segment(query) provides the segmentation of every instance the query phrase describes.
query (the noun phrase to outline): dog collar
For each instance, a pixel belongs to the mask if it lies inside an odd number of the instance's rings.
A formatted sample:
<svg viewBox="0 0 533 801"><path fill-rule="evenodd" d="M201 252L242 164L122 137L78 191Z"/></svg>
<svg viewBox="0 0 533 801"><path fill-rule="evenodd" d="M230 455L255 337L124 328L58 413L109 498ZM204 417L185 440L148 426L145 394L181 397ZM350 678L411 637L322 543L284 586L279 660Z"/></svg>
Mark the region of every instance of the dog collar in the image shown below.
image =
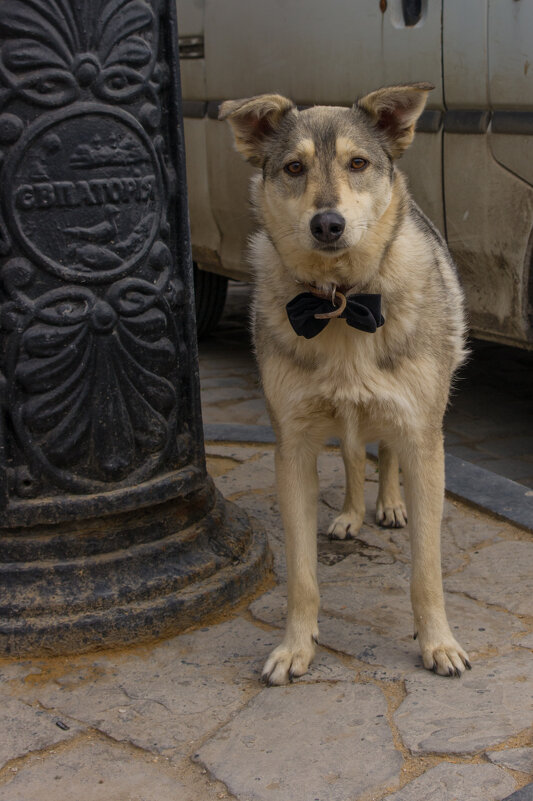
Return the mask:
<svg viewBox="0 0 533 801"><path fill-rule="evenodd" d="M296 296L286 305L286 309L289 321L297 335L309 339L320 333L327 325L331 319L339 317L345 320L352 327L372 334L385 322L381 312L381 294L366 294L354 293L353 289L333 286L331 293L308 284L304 284L305 291Z"/></svg>

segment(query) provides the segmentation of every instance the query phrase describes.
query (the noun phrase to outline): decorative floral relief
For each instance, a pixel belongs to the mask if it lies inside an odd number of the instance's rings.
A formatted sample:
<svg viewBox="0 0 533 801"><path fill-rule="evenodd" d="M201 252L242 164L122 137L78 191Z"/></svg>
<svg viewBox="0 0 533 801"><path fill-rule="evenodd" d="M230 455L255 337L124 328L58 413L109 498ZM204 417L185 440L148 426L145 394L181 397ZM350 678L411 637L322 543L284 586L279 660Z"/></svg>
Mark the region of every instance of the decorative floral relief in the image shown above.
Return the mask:
<svg viewBox="0 0 533 801"><path fill-rule="evenodd" d="M11 361L14 376L8 376L14 396L11 400L18 437L47 463L60 468L75 464L77 473L102 480L118 480L148 456L162 453L167 442L176 398L174 386L167 377L176 368L176 349L168 336L169 314L165 294L169 287L168 269L156 285L139 278L126 278L113 284L101 298L87 287L60 287L47 291L34 301L23 290L32 283L34 271L25 259L14 259L4 267L2 278L12 300L2 308L2 326L17 334L18 352Z"/></svg>
<svg viewBox="0 0 533 801"><path fill-rule="evenodd" d="M2 0L0 12L0 169L0 368L9 495L28 498L47 491L93 492L112 486L129 486L176 467L187 454L191 443L179 444L192 425L187 387L180 390L180 428L177 432L178 388L190 357L180 340L182 321L176 310L184 303L184 290L170 246L176 179L167 157L167 132L161 130L163 89L168 71L159 45L160 0Z"/></svg>
<svg viewBox="0 0 533 801"><path fill-rule="evenodd" d="M61 107L78 99L82 89L89 88L99 99L124 103L131 102L148 89L154 94L150 81L154 72L156 53L154 14L150 6L142 0L68 0L3 0L0 16L0 35L7 40L0 50L0 107L13 96L19 96L28 101L46 107Z"/></svg>

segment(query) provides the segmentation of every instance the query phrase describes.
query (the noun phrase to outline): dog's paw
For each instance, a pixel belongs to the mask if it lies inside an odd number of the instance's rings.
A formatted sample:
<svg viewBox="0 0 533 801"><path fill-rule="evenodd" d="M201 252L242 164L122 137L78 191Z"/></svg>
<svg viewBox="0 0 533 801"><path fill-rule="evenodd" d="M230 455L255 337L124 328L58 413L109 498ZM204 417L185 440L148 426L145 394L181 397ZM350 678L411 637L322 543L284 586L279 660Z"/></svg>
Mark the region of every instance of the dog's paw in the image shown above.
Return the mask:
<svg viewBox="0 0 533 801"><path fill-rule="evenodd" d="M262 672L261 681L268 686L283 685L306 672L314 657L316 638L310 638L308 646L301 643L292 646L284 642L274 649L268 658Z"/></svg>
<svg viewBox="0 0 533 801"><path fill-rule="evenodd" d="M460 677L465 669L471 670L471 665L467 654L457 641L451 636L444 638L439 642L431 642L424 644L420 644L424 667L440 675L452 677L456 676Z"/></svg>
<svg viewBox="0 0 533 801"><path fill-rule="evenodd" d="M387 528L398 528L405 527L407 523L407 513L405 505L401 499L393 500L378 498L376 509L376 522L381 526Z"/></svg>
<svg viewBox="0 0 533 801"><path fill-rule="evenodd" d="M339 515L330 525L328 531L328 536L332 539L337 539L342 540L355 537L359 531L363 522L363 514L355 512L347 512Z"/></svg>

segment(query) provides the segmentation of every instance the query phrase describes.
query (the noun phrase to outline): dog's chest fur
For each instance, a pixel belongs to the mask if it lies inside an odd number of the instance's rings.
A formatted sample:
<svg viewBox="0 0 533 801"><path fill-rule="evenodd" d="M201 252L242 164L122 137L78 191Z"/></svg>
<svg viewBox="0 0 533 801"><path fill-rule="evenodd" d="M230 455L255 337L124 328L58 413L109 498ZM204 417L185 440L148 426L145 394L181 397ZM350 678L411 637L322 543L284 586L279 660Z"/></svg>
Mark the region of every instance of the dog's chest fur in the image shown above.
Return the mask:
<svg viewBox="0 0 533 801"><path fill-rule="evenodd" d="M413 252L398 263L392 257L392 264L375 275L367 291L381 293L385 325L372 334L356 330L340 319L331 320L321 333L309 340L296 336L288 320L284 306L302 289L288 275L268 235L263 231L255 235L252 245L252 255L256 276L253 322L256 349L267 397L274 406L279 398L292 406L330 408L333 415L344 416L346 409L356 407L368 418L386 426L388 420L396 427L403 422L409 428L437 402L440 413L447 400L447 389L452 372L463 357L463 324L461 314L460 292L450 267L444 283L427 269L427 260L425 238L411 246ZM450 301L450 291L455 295L457 312L447 316L444 310L455 306ZM438 330L439 347L435 348L435 330ZM414 263L409 272L405 268L405 261Z"/></svg>

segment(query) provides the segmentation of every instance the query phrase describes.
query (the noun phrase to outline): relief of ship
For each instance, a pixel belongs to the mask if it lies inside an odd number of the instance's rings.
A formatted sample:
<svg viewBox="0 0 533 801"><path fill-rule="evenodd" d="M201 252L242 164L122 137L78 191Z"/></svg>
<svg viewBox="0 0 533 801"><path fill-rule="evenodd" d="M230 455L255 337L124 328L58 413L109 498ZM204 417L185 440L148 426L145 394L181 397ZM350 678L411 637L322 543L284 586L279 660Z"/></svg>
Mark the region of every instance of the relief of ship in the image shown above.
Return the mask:
<svg viewBox="0 0 533 801"><path fill-rule="evenodd" d="M101 139L97 134L90 144L80 144L72 153L69 163L72 168L94 168L115 165L125 166L149 161L147 154L139 143L129 133L127 135L120 139L112 134L109 138L110 144L103 144Z"/></svg>

